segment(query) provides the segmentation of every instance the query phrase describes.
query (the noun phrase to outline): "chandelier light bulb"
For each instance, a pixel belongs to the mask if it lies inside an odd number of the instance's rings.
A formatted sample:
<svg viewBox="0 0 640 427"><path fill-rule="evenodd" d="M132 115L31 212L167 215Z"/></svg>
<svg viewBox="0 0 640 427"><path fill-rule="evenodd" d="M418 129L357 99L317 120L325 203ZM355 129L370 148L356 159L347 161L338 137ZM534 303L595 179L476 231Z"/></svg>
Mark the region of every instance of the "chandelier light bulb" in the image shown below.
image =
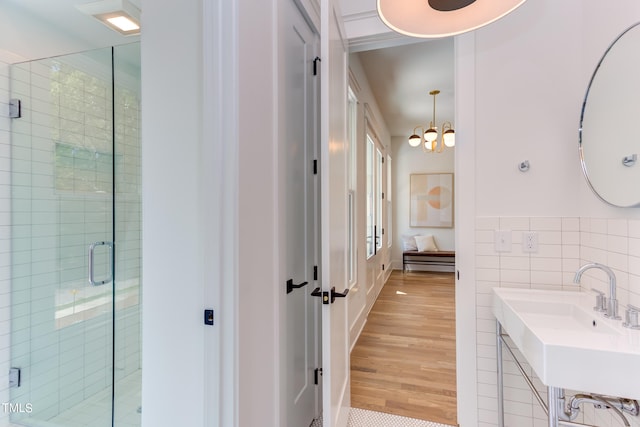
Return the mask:
<svg viewBox="0 0 640 427"><path fill-rule="evenodd" d="M443 134L443 141L446 147L454 147L455 145L455 133L453 129L447 129Z"/></svg>
<svg viewBox="0 0 640 427"><path fill-rule="evenodd" d="M425 133L424 136L425 140L431 143L436 140L437 136L437 132L435 128L434 127L430 127Z"/></svg>
<svg viewBox="0 0 640 427"><path fill-rule="evenodd" d="M414 147L418 147L419 146L421 142L421 138L419 135L415 134L414 134L409 137L409 142L410 146Z"/></svg>

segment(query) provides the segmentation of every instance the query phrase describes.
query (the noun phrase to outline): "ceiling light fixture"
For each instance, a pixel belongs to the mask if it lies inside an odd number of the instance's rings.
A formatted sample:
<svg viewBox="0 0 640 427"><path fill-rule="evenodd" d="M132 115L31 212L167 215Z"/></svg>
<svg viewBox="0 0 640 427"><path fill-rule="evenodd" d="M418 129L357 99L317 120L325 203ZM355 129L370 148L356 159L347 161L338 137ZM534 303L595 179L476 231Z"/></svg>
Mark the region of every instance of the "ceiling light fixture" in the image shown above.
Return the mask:
<svg viewBox="0 0 640 427"><path fill-rule="evenodd" d="M527 0L377 0L377 8L378 14L382 21L394 31L411 37L426 38L436 38L456 35L476 29L491 23L510 13Z"/></svg>
<svg viewBox="0 0 640 427"><path fill-rule="evenodd" d="M423 126L416 126L408 140L409 144L413 147L421 146L424 152L435 152L440 153L444 151L445 147L455 147L455 132L450 122L444 122L442 126L442 132L441 139L438 143L438 136L436 124L436 96L441 92L438 90L433 90L428 93L433 97L433 113L432 120L426 130Z"/></svg>
<svg viewBox="0 0 640 427"><path fill-rule="evenodd" d="M75 6L77 9L86 14L94 17L107 26L123 35L138 35L140 32L140 10L135 6L126 0L104 0Z"/></svg>

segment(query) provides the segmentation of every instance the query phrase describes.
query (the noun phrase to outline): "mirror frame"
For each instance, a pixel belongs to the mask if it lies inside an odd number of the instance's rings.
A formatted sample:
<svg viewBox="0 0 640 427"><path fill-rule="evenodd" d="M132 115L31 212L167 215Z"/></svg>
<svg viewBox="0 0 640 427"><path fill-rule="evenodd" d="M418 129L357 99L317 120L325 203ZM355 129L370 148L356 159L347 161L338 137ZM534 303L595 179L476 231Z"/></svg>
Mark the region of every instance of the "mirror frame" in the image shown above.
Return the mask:
<svg viewBox="0 0 640 427"><path fill-rule="evenodd" d="M609 206L625 208L628 207L640 207L640 195L636 202L628 205L624 205L613 203L597 191L590 178L584 156L583 141L583 124L586 107L592 85L601 66L609 53L620 39L633 29L640 26L640 22L636 22L620 33L609 45L600 59L589 81L582 105L580 117L579 130L579 154L582 172L590 189L598 198Z"/></svg>

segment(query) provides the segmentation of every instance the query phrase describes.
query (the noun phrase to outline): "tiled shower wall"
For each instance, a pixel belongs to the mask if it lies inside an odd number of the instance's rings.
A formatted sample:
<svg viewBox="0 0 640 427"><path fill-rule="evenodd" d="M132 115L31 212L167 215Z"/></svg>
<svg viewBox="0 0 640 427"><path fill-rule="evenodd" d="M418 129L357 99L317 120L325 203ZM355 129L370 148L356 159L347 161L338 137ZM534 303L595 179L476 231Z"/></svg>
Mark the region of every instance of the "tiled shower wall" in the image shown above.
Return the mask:
<svg viewBox="0 0 640 427"><path fill-rule="evenodd" d="M92 64L89 71L78 61L60 59L31 62L12 67L12 96L22 99L23 118L13 120L12 158L0 185L0 189L13 189L6 197L14 202L2 205L2 215L9 206L7 224L11 224L12 236L6 240L7 256L11 250L12 258L6 268L13 276L11 281L1 282L0 297L7 295L7 310L2 310L2 322L7 316L7 346L0 349L0 371L3 375L12 366L21 367L23 380L20 388L11 389L11 401L33 404L33 418L47 419L79 403L97 392L110 387L112 362L111 283L98 288L87 286L87 247L92 242L112 239L111 229L112 215L111 161L116 163L116 278L116 380L140 369L140 253L141 249L139 99L135 88L117 87L114 101L111 94L110 63L105 71ZM98 251L97 275L103 277L107 271L107 257ZM111 145L112 128L111 105L113 101L116 109L115 154ZM7 133L0 135L0 146L9 140L7 119ZM0 391L7 383L6 374L0 377ZM8 390L0 399L9 402Z"/></svg>
<svg viewBox="0 0 640 427"><path fill-rule="evenodd" d="M598 262L610 266L615 272L618 284L618 297L621 309L628 303L636 305L640 304L640 220L564 217L478 217L476 221L476 259L477 357L479 408L479 422L482 427L497 426L497 414L495 320L491 312L491 291L493 287L515 287L541 289L578 290L579 285L573 284L574 273L585 262ZM505 425L511 427L547 426L545 416L514 365L505 354ZM596 410L585 404L583 416L579 421L603 427L623 426L622 421L610 411ZM607 277L601 272L590 269L582 279L580 287L587 290L593 287L608 293ZM511 230L512 249L507 252L496 252L494 242L494 230ZM523 231L532 231L538 233L539 249L536 253L522 252ZM633 427L640 427L640 418L627 416ZM534 382L538 390L544 392L542 384L534 376ZM532 372L525 362L526 369Z"/></svg>

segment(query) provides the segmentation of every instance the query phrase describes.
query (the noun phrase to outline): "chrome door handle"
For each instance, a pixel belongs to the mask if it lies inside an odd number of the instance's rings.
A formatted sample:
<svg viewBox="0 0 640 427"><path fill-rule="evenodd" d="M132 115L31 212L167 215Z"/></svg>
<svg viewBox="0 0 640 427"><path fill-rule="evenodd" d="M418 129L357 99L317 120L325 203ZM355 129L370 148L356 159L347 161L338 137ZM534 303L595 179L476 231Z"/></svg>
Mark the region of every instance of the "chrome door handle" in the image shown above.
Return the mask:
<svg viewBox="0 0 640 427"><path fill-rule="evenodd" d="M88 273L89 279L89 283L93 286L98 286L103 285L112 281L113 250L113 242L103 241L93 243L89 246L88 255L89 258L88 263L89 269ZM109 274L105 279L100 281L96 281L94 277L94 254L96 246L107 246L109 250Z"/></svg>

